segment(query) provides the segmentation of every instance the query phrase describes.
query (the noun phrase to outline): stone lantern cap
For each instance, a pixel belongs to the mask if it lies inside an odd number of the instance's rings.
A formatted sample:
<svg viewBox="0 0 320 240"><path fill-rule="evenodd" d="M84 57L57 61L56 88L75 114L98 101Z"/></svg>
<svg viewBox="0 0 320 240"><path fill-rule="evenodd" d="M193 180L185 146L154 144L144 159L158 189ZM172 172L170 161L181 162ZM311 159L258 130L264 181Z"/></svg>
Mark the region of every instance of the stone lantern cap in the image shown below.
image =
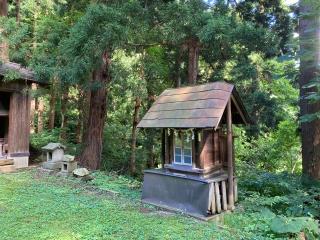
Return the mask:
<svg viewBox="0 0 320 240"><path fill-rule="evenodd" d="M65 150L66 148L65 146L60 143L50 143L45 146L43 147L42 148L43 151L49 151L47 152L53 151L57 149L61 149Z"/></svg>
<svg viewBox="0 0 320 240"><path fill-rule="evenodd" d="M62 161L67 162L73 162L75 158L74 156L70 155L64 155L64 160Z"/></svg>

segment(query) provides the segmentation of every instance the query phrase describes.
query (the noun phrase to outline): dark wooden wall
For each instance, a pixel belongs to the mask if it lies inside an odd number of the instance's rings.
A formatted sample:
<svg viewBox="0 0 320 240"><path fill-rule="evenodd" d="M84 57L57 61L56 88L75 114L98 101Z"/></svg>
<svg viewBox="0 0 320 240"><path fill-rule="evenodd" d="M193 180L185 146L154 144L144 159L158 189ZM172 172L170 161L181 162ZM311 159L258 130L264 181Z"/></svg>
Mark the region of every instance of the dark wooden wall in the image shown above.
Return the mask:
<svg viewBox="0 0 320 240"><path fill-rule="evenodd" d="M10 97L9 126L8 144L9 148L9 154L12 156L28 156L29 152L30 119L30 106L31 100L29 95L22 92L13 92Z"/></svg>

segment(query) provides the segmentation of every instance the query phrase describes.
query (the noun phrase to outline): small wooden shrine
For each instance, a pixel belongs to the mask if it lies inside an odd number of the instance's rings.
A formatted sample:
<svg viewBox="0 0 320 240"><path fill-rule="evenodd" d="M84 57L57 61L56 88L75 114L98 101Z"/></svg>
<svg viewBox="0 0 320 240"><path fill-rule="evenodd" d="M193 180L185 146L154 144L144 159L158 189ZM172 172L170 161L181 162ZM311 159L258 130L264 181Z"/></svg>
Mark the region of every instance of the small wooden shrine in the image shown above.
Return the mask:
<svg viewBox="0 0 320 240"><path fill-rule="evenodd" d="M32 83L36 83L33 73L29 70L22 67L18 64L8 62L4 63L0 63L0 167L4 168L22 168L28 166L29 152L30 119L30 108L31 98L27 91L25 91ZM6 76L10 76L8 81Z"/></svg>
<svg viewBox="0 0 320 240"><path fill-rule="evenodd" d="M145 170L142 197L144 202L166 208L178 210L199 218L206 219L220 212L234 209L234 204L237 200L237 181L234 169L233 139L232 124L247 124L251 121L237 92L234 85L224 82L216 82L202 85L165 90L159 97L140 122L137 128L157 128L162 129L162 169Z"/></svg>

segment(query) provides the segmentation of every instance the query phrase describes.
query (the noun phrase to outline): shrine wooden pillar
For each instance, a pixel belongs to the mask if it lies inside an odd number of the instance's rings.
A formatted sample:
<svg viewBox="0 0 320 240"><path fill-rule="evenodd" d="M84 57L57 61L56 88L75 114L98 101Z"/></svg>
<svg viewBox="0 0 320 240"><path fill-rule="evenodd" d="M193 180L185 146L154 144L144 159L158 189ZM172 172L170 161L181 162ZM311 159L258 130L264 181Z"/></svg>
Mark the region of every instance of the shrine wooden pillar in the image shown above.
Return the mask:
<svg viewBox="0 0 320 240"><path fill-rule="evenodd" d="M30 97L28 93L18 92L12 92L10 100L9 120L8 143L8 148L9 156L15 160L15 164L16 168L24 167L28 167L29 149L30 122Z"/></svg>
<svg viewBox="0 0 320 240"><path fill-rule="evenodd" d="M228 209L233 210L234 208L234 175L233 156L233 141L232 122L231 102L231 98L230 98L227 105L227 147L228 177L228 201L229 199L228 205Z"/></svg>

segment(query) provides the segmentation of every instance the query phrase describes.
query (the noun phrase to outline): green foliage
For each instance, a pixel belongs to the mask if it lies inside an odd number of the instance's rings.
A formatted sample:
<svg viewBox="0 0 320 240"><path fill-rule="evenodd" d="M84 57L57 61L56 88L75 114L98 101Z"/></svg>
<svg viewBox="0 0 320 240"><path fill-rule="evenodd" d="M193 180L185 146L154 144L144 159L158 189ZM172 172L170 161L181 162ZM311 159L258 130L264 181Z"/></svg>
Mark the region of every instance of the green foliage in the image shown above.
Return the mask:
<svg viewBox="0 0 320 240"><path fill-rule="evenodd" d="M273 172L278 171L301 172L301 154L300 156L301 148L300 137L298 136L296 122L292 120L287 120L280 122L277 129L269 133L260 136L256 139L250 141L246 136L242 134L236 143L236 157L238 161L245 162L262 169Z"/></svg>
<svg viewBox="0 0 320 240"><path fill-rule="evenodd" d="M30 141L32 146L39 150L50 142L59 142L59 135L60 131L59 129L55 129L51 131L44 131L40 133L37 134L35 133L31 135L31 141Z"/></svg>

